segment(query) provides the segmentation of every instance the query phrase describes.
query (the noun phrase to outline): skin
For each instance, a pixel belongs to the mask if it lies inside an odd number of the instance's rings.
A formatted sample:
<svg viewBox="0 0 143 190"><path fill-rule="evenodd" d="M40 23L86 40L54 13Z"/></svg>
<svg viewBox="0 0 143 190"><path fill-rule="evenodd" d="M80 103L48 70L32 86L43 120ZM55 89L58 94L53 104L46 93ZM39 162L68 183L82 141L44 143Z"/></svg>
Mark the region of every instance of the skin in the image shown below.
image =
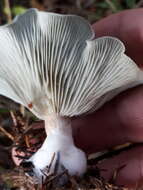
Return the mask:
<svg viewBox="0 0 143 190"><path fill-rule="evenodd" d="M107 103L99 110L91 115L73 119L73 132L75 140L77 146L81 148L88 153L91 153L104 150L113 147L117 145L122 144L129 142L142 143L143 141L143 86L139 86L132 89L126 91L122 93L115 98L111 101ZM92 26L96 33L96 37L107 36L113 36L118 38L125 44L126 50L126 54L132 58L138 65L139 67L143 67L143 9L135 9L121 12L117 14L112 15L97 22ZM139 187L143 182L143 147L140 143L136 148L133 148L118 155L113 158L106 160L98 165L101 169L105 169L107 170L100 173L107 179L110 179L112 176L114 171L124 165L124 166L118 173L116 178L114 182L119 185L123 185L127 186L131 188Z"/></svg>
<svg viewBox="0 0 143 190"><path fill-rule="evenodd" d="M120 169L114 182L119 185L124 185L131 188L136 188L143 184L143 147L141 144L143 141L143 86L138 86L138 87L128 90L122 93L115 98L111 101L107 103L100 109L91 115L74 118L72 120L73 134L76 145L83 150L88 153L94 153L100 151L122 144L129 142L139 143L139 146L136 147L122 153L110 159L104 161L97 165L102 169L107 169L100 173L107 179L110 179L116 169L125 166L121 169ZM121 12L117 14L112 15L98 22L93 25L93 29L96 33L96 37L107 36L113 36L118 38L125 44L126 50L126 54L132 58L138 65L139 67L143 67L143 9L135 9Z"/></svg>

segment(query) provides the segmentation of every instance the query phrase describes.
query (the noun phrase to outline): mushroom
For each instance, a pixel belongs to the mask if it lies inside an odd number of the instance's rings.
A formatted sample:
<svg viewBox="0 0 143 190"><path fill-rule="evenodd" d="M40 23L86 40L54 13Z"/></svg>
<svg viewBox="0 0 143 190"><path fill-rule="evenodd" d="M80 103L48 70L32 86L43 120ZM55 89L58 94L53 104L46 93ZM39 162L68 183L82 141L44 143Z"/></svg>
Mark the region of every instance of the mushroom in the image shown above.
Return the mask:
<svg viewBox="0 0 143 190"><path fill-rule="evenodd" d="M47 136L41 148L29 159L25 162L30 162L34 165L33 172L41 181L43 173L40 171L44 169L50 164L53 154L55 154L55 158L48 174L53 174L57 158L59 161L57 172L62 172L63 167L67 169L70 175L75 175L82 176L86 170L86 157L84 152L75 146L72 136L71 121L71 117L90 113L97 110L106 102L125 89L133 87L142 83L143 79L143 73L130 58L124 54L125 48L121 41L112 37L102 37L96 39L89 23L81 17L72 15L63 15L39 11L35 9L29 9L27 12L15 18L12 24L5 25L0 27L0 94L5 96L23 105L39 118L45 121L45 128Z"/></svg>

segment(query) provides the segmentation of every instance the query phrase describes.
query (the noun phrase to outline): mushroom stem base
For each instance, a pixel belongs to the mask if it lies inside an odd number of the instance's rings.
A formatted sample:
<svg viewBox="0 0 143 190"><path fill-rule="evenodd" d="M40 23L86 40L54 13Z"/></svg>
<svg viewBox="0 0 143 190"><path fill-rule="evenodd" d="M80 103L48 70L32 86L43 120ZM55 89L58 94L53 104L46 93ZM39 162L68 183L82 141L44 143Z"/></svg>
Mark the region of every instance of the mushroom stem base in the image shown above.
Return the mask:
<svg viewBox="0 0 143 190"><path fill-rule="evenodd" d="M45 125L47 136L42 146L28 161L32 162L33 166L34 166L33 170L35 175L39 178L41 179L43 175L41 171L46 169L46 168L50 167L49 172L48 170L48 175L50 175L54 173L59 174L63 172L63 169L67 169L69 174L72 175L82 176L86 170L86 164L87 166L86 157L84 153L84 152L77 148L74 144L72 136L71 123L69 119L65 118L57 117L52 117L54 118L49 118L45 121Z"/></svg>

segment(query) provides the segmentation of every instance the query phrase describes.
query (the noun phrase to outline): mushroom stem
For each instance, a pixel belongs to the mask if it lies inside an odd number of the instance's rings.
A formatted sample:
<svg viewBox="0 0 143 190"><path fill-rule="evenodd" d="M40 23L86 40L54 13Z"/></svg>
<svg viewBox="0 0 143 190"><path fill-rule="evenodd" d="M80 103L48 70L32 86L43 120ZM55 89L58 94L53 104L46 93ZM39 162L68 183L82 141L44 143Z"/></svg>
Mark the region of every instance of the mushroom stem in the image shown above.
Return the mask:
<svg viewBox="0 0 143 190"><path fill-rule="evenodd" d="M69 175L75 175L82 176L86 170L86 164L87 166L85 153L79 149L75 146L73 141L71 125L71 121L69 118L61 117L57 115L51 115L46 118L45 123L45 127L47 135L47 137L44 142L41 148L31 157L29 161L31 161L34 166L34 171L36 175L40 178L42 177L42 173L41 170L43 170L50 165L52 159L54 154L54 161L52 161L52 167L51 165L50 170L48 173L48 175L55 173L55 169L57 161L58 159L58 168L56 172L59 174L63 172L63 168L68 170Z"/></svg>
<svg viewBox="0 0 143 190"><path fill-rule="evenodd" d="M56 135L55 133L57 133L58 136L61 135L65 137L68 137L68 141L69 139L71 144L72 143L73 144L72 132L71 125L71 119L67 117L62 117L56 114L52 114L48 116L47 116L45 120L45 128L47 136L47 137L53 134L54 133Z"/></svg>

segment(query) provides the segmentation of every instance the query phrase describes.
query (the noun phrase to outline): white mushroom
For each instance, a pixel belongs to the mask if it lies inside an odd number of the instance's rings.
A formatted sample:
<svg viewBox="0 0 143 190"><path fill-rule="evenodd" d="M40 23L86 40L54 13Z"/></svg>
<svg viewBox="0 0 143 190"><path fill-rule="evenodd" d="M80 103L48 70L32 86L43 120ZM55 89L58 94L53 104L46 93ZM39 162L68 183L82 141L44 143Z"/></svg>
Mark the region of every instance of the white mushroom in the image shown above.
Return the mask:
<svg viewBox="0 0 143 190"><path fill-rule="evenodd" d="M0 94L4 95L25 106L39 118L45 121L45 126L47 137L43 145L28 161L32 162L34 166L34 173L41 179L42 174L41 170L50 164L54 152L59 161L58 172L62 172L62 165L67 169L70 175L77 175L81 176L86 170L86 157L83 151L77 148L74 144L72 136L71 124L70 117L92 112L98 109L106 102L122 91L142 83L143 79L142 73L132 60L124 54L125 49L122 42L115 38L109 37L105 37L94 39L93 31L87 21L78 16L68 15L64 15L42 12L35 9L30 9L23 15L16 17L12 24L0 27ZM54 172L54 166L56 161L55 160L51 168L50 173Z"/></svg>

